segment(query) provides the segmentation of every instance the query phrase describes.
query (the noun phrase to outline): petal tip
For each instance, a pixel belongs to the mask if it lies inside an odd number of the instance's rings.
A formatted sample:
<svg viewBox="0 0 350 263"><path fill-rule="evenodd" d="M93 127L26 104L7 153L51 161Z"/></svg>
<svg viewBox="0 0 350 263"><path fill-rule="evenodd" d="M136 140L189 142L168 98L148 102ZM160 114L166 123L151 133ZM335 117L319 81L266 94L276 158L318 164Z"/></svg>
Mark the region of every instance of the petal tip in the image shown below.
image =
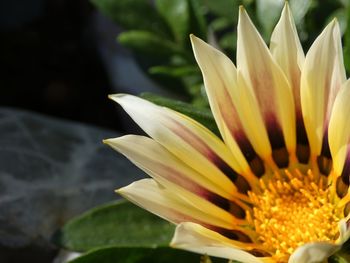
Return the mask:
<svg viewBox="0 0 350 263"><path fill-rule="evenodd" d="M119 93L117 94L109 94L108 97L110 99L118 103L119 103L120 99L123 97L128 96L127 94Z"/></svg>

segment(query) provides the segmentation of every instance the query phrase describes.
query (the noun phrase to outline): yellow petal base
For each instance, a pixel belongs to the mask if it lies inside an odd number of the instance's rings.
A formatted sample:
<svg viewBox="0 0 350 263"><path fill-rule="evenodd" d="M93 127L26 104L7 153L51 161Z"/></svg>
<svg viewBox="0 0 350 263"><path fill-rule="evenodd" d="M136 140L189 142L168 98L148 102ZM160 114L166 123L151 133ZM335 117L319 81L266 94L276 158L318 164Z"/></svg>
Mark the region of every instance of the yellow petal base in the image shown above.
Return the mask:
<svg viewBox="0 0 350 263"><path fill-rule="evenodd" d="M289 171L284 171L283 174L276 174L278 179L270 181L266 186L261 179L262 194L250 192L249 195L254 206L253 211L249 213L249 221L255 228L259 240L277 262L288 262L288 259L295 249L307 243L320 241L334 243L337 239L339 235L338 223L342 217L342 211L330 200L331 196L326 184L327 178L322 176L315 181L314 174L310 171L306 174L302 174L299 170L295 170L292 175Z"/></svg>

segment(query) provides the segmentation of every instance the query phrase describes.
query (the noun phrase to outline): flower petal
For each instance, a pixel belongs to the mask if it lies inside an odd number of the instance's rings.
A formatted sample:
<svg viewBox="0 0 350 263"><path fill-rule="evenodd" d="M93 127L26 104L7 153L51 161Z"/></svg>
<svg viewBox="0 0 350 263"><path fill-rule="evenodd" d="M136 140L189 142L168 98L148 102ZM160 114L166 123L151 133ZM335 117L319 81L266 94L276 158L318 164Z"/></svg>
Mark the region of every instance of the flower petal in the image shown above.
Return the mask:
<svg viewBox="0 0 350 263"><path fill-rule="evenodd" d="M293 17L290 10L288 2L286 2L279 21L276 26L271 36L270 47L272 55L283 71L292 87L296 104L296 108L300 111L300 79L301 71L305 58L303 50L298 36Z"/></svg>
<svg viewBox="0 0 350 263"><path fill-rule="evenodd" d="M305 150L308 146L308 142L302 114L300 98L300 83L301 71L305 58L303 50L298 36L293 17L290 10L288 2L286 2L279 21L276 26L272 34L270 44L270 48L272 55L285 74L292 89L294 99L296 115L297 137L297 155L300 162L307 163L309 158L308 154Z"/></svg>
<svg viewBox="0 0 350 263"><path fill-rule="evenodd" d="M242 250L244 248L248 250L254 249L257 245L251 244L246 244L229 239L223 236L218 233L208 229L198 224L188 222L184 222L186 223L179 224L176 229L175 234L171 242L171 246L178 248L183 249L197 253L204 254L217 257L230 259L235 260L246 263L256 263L269 262L265 261L261 258L256 257L249 253Z"/></svg>
<svg viewBox="0 0 350 263"><path fill-rule="evenodd" d="M262 116L264 120L272 148L278 149L287 147L289 154L293 155L295 153L296 141L295 109L292 91L290 86L286 78L281 69L274 60L266 45L254 26L243 7L241 7L238 25L237 62L237 66L246 82L248 88L252 89L258 102Z"/></svg>
<svg viewBox="0 0 350 263"><path fill-rule="evenodd" d="M314 263L323 262L330 256L340 249L340 247L342 246L324 242L317 242L313 243L308 243L296 249L289 259L288 263Z"/></svg>
<svg viewBox="0 0 350 263"><path fill-rule="evenodd" d="M338 243L339 244L343 245L345 242L349 240L350 236L350 230L349 226L347 222L349 220L349 216L345 219L340 220L339 225L339 230L340 234L339 238Z"/></svg>
<svg viewBox="0 0 350 263"><path fill-rule="evenodd" d="M241 178L240 174L249 174L250 169L247 162L238 163L237 161L223 142L219 140L216 136L203 126L186 116L164 107L161 107L140 98L130 95L119 94L117 95L111 95L110 98L120 104L124 109L144 131L182 161L212 181L218 182L222 188L228 193L232 193L235 189L233 182ZM245 180L246 184L249 186L250 181ZM246 191L247 189L240 188L239 191Z"/></svg>
<svg viewBox="0 0 350 263"><path fill-rule="evenodd" d="M235 218L227 213L227 214L220 213L220 216L208 213L204 210L201 210L196 207L196 202L191 203L187 202L173 191L167 189L152 179L143 179L117 190L117 192L130 201L155 214L167 220L176 224L186 221L190 221L228 228L232 228Z"/></svg>
<svg viewBox="0 0 350 263"><path fill-rule="evenodd" d="M350 142L350 124L349 120L350 112L350 79L344 83L335 100L333 108L330 119L328 130L328 140L333 162L333 168L336 174L339 176L342 174L346 158L348 154L348 149Z"/></svg>
<svg viewBox="0 0 350 263"><path fill-rule="evenodd" d="M323 151L327 151L328 143L326 140L326 147L323 146L323 140L326 139L327 126L334 100L341 86L345 80L345 68L344 70L341 42L341 37L338 22L334 19L323 31L313 44L307 54L301 76L301 104L304 121L310 146L311 154L314 158L319 155Z"/></svg>
<svg viewBox="0 0 350 263"><path fill-rule="evenodd" d="M227 193L223 190L217 182L211 182L204 176L200 174L182 162L157 142L147 137L134 135L129 135L117 138L103 141L127 157L129 159L135 164L163 185L180 188L183 193L184 188L193 195L198 196L224 209L229 209L231 201L237 201L235 202L238 206L240 203L239 199L249 202L249 198L245 195L238 193L237 188L235 192ZM240 208L245 210L245 206Z"/></svg>
<svg viewBox="0 0 350 263"><path fill-rule="evenodd" d="M254 125L255 123L255 130L259 130L260 135L247 138L239 117L239 101L242 99L240 95L241 92L237 82L237 72L235 67L231 60L221 52L214 48L195 36L191 35L191 40L195 56L203 75L204 82L210 105L223 139L236 155L236 160L243 160L244 156L251 162L256 156L255 149L260 156L271 155L271 150L266 131L261 118L260 121L256 120L259 116L255 116ZM254 150L251 144L253 144Z"/></svg>

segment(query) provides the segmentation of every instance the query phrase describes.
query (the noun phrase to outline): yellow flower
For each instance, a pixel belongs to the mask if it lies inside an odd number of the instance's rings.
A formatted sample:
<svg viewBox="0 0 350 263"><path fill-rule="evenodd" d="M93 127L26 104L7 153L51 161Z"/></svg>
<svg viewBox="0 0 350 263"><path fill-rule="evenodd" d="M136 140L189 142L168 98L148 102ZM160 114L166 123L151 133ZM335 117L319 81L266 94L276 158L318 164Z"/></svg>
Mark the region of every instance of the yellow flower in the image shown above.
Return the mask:
<svg viewBox="0 0 350 263"><path fill-rule="evenodd" d="M341 246L350 236L347 222L350 209L349 175L350 171L350 153L348 145L350 138L350 81L346 81L338 21L333 20L314 42L305 57L303 52L289 8L286 3L279 21L272 35L269 49L265 44L244 9L240 8L238 27L237 67L223 54L195 36L191 36L194 53L202 73L211 108L221 134L222 140L194 120L167 108L161 107L131 95L111 95L110 98L119 103L150 137L131 135L104 141L123 154L153 178L143 179L117 191L127 199L177 225L171 246L195 252L249 263L268 262L281 262L300 263L323 262Z"/></svg>

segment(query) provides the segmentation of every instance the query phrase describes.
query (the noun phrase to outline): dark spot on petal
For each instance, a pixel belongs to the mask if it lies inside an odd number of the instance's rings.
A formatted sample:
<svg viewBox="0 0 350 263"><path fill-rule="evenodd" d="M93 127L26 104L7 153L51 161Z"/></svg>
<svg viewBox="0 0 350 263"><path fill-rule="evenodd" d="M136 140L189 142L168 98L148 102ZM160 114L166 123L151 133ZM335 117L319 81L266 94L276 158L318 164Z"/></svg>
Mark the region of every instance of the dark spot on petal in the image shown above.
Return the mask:
<svg viewBox="0 0 350 263"><path fill-rule="evenodd" d="M288 167L289 163L289 154L286 148L279 148L281 149L276 149L272 151L272 156L275 162L279 168L284 168Z"/></svg>
<svg viewBox="0 0 350 263"><path fill-rule="evenodd" d="M223 160L218 156L216 155L211 158L213 163L218 167L218 169L224 173L237 187L240 193L242 193L246 194L251 189L248 182L242 176L237 173Z"/></svg>
<svg viewBox="0 0 350 263"><path fill-rule="evenodd" d="M229 210L235 217L240 219L244 219L246 215L246 213L244 209L234 202L231 201L230 208L230 210Z"/></svg>
<svg viewBox="0 0 350 263"><path fill-rule="evenodd" d="M338 196L338 197L343 198L347 193L347 192L349 185L345 184L340 176L339 178L338 176L336 183L336 192Z"/></svg>
<svg viewBox="0 0 350 263"><path fill-rule="evenodd" d="M259 178L261 178L265 173L265 168L263 160L257 155L256 155L254 159L252 159L249 163L249 165L253 173Z"/></svg>
<svg viewBox="0 0 350 263"><path fill-rule="evenodd" d="M215 231L230 239L235 240L246 243L252 243L252 240L247 235L240 231L236 230L230 230L221 228L221 229Z"/></svg>
<svg viewBox="0 0 350 263"><path fill-rule="evenodd" d="M247 251L251 254L257 257L271 257L271 253L270 255L268 252L256 249L252 249L254 250Z"/></svg>
<svg viewBox="0 0 350 263"><path fill-rule="evenodd" d="M206 199L214 204L219 207L227 211L230 211L230 205L231 201L230 201L225 198L213 193L210 193L207 197Z"/></svg>
<svg viewBox="0 0 350 263"><path fill-rule="evenodd" d="M265 169L264 164L260 157L257 154L253 148L250 142L247 138L243 132L235 132L234 137L241 150L249 165L253 173L259 178L265 173Z"/></svg>
<svg viewBox="0 0 350 263"><path fill-rule="evenodd" d="M281 127L277 121L275 114L276 113L271 113L266 115L266 123L268 135L271 145L272 148L274 149L285 148L285 144L283 134Z"/></svg>
<svg viewBox="0 0 350 263"><path fill-rule="evenodd" d="M327 128L324 132L324 136L323 138L321 152L321 156L323 156L327 158L331 159L331 155L328 141L328 130Z"/></svg>
<svg viewBox="0 0 350 263"><path fill-rule="evenodd" d="M243 176L239 175L238 175L235 181L234 182L234 183L237 187L240 193L247 194L251 189L251 188L248 182Z"/></svg>
<svg viewBox="0 0 350 263"><path fill-rule="evenodd" d="M269 140L272 148L272 156L274 161L279 168L284 168L288 166L289 162L289 155L287 149L286 151L286 147L283 134L282 129L276 118L275 113L271 113L266 116L266 123Z"/></svg>
<svg viewBox="0 0 350 263"><path fill-rule="evenodd" d="M344 210L344 217L348 216L348 215L350 211L350 202L349 202L345 205Z"/></svg>
<svg viewBox="0 0 350 263"><path fill-rule="evenodd" d="M296 150L296 154L299 162L305 164L307 164L309 162L310 156L310 149L308 145L297 144Z"/></svg>
<svg viewBox="0 0 350 263"><path fill-rule="evenodd" d="M317 157L317 162L319 169L320 173L326 176L328 176L331 171L332 167L332 159L329 158L321 155Z"/></svg>
<svg viewBox="0 0 350 263"><path fill-rule="evenodd" d="M317 163L320 171L323 175L328 176L331 171L332 167L332 160L329 146L328 141L328 129L326 129L324 133L324 135L322 143L322 147L320 156L317 157Z"/></svg>
<svg viewBox="0 0 350 263"><path fill-rule="evenodd" d="M297 145L296 154L298 159L300 163L306 164L309 162L310 154L309 142L308 140L306 131L303 118L301 112L302 111L297 111L296 114L296 119L297 139Z"/></svg>
<svg viewBox="0 0 350 263"><path fill-rule="evenodd" d="M343 169L341 176L343 180L344 183L349 186L350 182L349 183L350 169L350 146L348 146L346 157Z"/></svg>

